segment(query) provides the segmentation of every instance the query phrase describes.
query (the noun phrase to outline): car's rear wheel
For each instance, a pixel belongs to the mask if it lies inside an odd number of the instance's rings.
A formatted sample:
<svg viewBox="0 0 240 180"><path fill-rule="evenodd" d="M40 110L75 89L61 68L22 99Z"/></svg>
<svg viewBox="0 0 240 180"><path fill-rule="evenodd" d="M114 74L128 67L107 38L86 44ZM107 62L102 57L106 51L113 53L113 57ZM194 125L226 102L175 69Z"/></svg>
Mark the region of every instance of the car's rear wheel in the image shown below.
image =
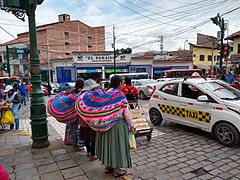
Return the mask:
<svg viewBox="0 0 240 180"><path fill-rule="evenodd" d="M153 108L154 109L150 109L149 113L150 119L152 123L153 124L159 126L162 122L163 118L162 120L162 115L161 114L158 110Z"/></svg>
<svg viewBox="0 0 240 180"><path fill-rule="evenodd" d="M143 91L142 90L139 94L141 100L144 100L146 97Z"/></svg>
<svg viewBox="0 0 240 180"><path fill-rule="evenodd" d="M224 122L217 125L214 130L214 135L217 140L222 144L226 146L233 147L231 146L236 146L239 142L240 139L238 129L237 131L236 127L229 123Z"/></svg>

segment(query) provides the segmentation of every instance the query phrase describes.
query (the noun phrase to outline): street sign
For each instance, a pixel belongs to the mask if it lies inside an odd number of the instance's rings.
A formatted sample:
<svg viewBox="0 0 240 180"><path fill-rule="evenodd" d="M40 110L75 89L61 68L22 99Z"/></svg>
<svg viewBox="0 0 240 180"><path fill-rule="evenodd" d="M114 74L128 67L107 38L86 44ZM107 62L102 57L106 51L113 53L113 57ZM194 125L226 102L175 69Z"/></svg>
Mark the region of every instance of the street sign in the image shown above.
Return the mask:
<svg viewBox="0 0 240 180"><path fill-rule="evenodd" d="M16 53L19 54L24 54L25 52L25 50L23 49L16 49Z"/></svg>

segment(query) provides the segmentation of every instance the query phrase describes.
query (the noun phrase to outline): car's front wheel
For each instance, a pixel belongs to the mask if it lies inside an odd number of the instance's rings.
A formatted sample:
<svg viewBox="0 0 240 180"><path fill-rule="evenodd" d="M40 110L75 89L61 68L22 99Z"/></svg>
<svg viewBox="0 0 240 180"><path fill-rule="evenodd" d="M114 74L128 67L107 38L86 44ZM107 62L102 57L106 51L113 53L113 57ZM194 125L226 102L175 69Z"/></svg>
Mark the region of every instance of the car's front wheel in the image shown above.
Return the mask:
<svg viewBox="0 0 240 180"><path fill-rule="evenodd" d="M149 114L151 122L155 125L159 126L162 122L163 118L162 120L162 116L158 110L153 108L154 109L150 109Z"/></svg>
<svg viewBox="0 0 240 180"><path fill-rule="evenodd" d="M236 127L229 123L223 122L222 122L215 127L214 131L214 135L217 140L222 144L226 146L233 147L231 146L236 146L239 142L240 138L239 136L239 132L236 128Z"/></svg>

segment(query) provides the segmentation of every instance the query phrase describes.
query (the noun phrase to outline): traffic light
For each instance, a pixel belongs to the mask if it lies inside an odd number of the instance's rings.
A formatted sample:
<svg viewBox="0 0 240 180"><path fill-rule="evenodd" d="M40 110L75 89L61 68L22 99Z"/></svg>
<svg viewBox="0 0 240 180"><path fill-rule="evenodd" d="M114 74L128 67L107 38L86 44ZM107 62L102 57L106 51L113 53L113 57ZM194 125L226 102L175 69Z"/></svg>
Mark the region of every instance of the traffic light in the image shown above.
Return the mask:
<svg viewBox="0 0 240 180"><path fill-rule="evenodd" d="M115 52L117 56L123 54L131 54L132 53L132 49L130 48L125 48L127 49L121 48L123 49L116 49Z"/></svg>
<svg viewBox="0 0 240 180"><path fill-rule="evenodd" d="M230 50L230 46L228 44L224 44L224 46L222 52L223 57L228 57Z"/></svg>
<svg viewBox="0 0 240 180"><path fill-rule="evenodd" d="M8 65L9 64L5 63L3 65L3 70L6 72L8 72Z"/></svg>

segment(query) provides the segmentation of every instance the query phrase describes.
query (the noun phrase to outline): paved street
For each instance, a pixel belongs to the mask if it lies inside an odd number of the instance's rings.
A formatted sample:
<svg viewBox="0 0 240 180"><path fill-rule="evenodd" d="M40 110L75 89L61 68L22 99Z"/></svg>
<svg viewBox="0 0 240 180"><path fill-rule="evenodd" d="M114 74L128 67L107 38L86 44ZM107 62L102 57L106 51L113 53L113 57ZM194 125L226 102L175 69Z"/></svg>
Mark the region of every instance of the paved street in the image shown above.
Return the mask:
<svg viewBox="0 0 240 180"><path fill-rule="evenodd" d="M137 138L138 147L136 151L132 151L133 168L130 169L125 179L129 178L134 179L202 179L240 179L240 147L230 148L224 147L216 142L209 133L179 125L169 123L165 123L159 127L153 126L149 123L154 129L152 139L149 143L145 137ZM106 175L99 161L90 162L86 157L85 152L73 152L71 146L67 146L63 145L63 141L65 125L59 123L52 118L49 118L49 138L51 145L47 148L37 150L31 149L29 145L31 142L29 131L30 133L29 106L24 106L20 111L21 129L25 131L10 131L6 133L0 134L0 162L9 173L11 178L19 180L33 179L34 180L40 179L44 180L53 179L57 180L62 179L116 179L111 175ZM148 100L140 101L146 113L147 111L146 106Z"/></svg>

